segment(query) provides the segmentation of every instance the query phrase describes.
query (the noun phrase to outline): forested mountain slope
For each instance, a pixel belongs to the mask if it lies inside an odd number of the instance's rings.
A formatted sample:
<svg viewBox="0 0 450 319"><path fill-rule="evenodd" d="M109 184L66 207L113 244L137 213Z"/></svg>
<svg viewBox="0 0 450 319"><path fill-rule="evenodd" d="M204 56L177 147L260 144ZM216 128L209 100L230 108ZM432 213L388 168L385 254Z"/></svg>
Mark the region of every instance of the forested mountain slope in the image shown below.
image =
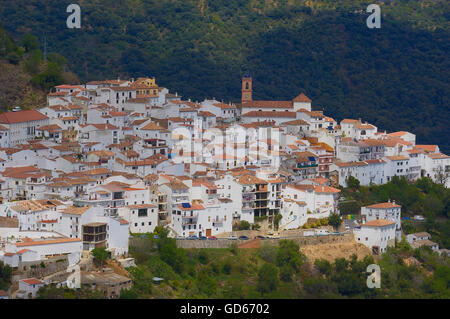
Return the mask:
<svg viewBox="0 0 450 319"><path fill-rule="evenodd" d="M292 99L302 90L313 99L313 108L320 109L339 120L345 117L362 118L388 131L407 130L418 135L418 143L440 144L442 151L449 153L450 104L449 99L450 5L448 1L386 1L382 5L382 29L370 29L365 25L368 14L365 9L371 1L244 0L240 1L216 0L152 0L80 1L82 20L81 29L68 29L66 7L73 1L47 0L0 1L0 17L5 28L18 39L28 32L38 37L42 44L46 37L49 51L58 52L67 58L69 68L83 81L119 77L156 76L158 84L170 88L187 98L200 99L211 97L228 101L240 101L240 78L244 72L250 72L254 79L254 99Z"/></svg>

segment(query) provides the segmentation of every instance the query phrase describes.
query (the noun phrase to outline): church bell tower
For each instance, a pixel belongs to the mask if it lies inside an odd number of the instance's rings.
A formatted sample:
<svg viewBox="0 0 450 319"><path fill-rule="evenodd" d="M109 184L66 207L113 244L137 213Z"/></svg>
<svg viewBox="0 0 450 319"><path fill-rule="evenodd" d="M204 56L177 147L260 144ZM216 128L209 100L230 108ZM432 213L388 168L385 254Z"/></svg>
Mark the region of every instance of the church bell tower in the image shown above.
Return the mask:
<svg viewBox="0 0 450 319"><path fill-rule="evenodd" d="M242 79L242 90L241 101L242 103L250 101L252 101L252 79L248 73L246 73Z"/></svg>

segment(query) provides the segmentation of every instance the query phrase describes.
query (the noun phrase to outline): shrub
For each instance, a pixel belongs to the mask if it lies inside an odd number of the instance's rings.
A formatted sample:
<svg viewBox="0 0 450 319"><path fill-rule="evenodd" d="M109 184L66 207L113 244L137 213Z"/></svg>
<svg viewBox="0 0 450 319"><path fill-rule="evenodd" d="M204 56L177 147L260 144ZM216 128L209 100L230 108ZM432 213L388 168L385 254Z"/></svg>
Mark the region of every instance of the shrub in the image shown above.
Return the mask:
<svg viewBox="0 0 450 319"><path fill-rule="evenodd" d="M230 251L235 255L237 255L238 251L238 246L236 242L233 242L230 246Z"/></svg>
<svg viewBox="0 0 450 319"><path fill-rule="evenodd" d="M285 265L280 268L280 279L285 282L290 282L292 279L293 273L294 275L294 270L289 265Z"/></svg>
<svg viewBox="0 0 450 319"><path fill-rule="evenodd" d="M226 260L223 265L222 268L222 272L225 274L229 275L231 273L232 265L231 261L230 260Z"/></svg>
<svg viewBox="0 0 450 319"><path fill-rule="evenodd" d="M275 290L278 286L279 282L278 275L278 269L274 265L269 263L266 263L259 269L258 274L258 283L257 287L259 291L263 294Z"/></svg>
<svg viewBox="0 0 450 319"><path fill-rule="evenodd" d="M268 246L263 246L258 249L258 255L266 262L270 263L274 263L277 255L277 249L276 247L267 245Z"/></svg>
<svg viewBox="0 0 450 319"><path fill-rule="evenodd" d="M199 255L198 253L198 258L199 262L203 264L207 264L209 261L209 255L206 250L202 250L204 249L200 250Z"/></svg>
<svg viewBox="0 0 450 319"><path fill-rule="evenodd" d="M249 230L251 226L249 222L245 221L240 221L238 228L240 230Z"/></svg>

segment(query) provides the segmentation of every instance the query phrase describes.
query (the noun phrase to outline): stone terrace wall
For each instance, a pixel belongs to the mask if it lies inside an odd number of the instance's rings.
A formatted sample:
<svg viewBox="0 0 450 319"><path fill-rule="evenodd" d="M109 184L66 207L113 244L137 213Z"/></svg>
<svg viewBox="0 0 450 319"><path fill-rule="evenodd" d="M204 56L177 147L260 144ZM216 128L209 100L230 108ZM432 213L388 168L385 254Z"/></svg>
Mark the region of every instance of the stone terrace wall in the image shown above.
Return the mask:
<svg viewBox="0 0 450 319"><path fill-rule="evenodd" d="M353 234L345 234L343 235L313 236L301 237L289 237L277 239L267 239L261 240L261 245L267 245L278 246L281 239L286 239L291 240L295 242L300 246L309 245L313 245L327 243L334 243L351 242L355 242ZM183 248L226 248L231 247L232 243L236 243L240 245L249 241L247 240L238 240L219 239L215 240L177 240L177 246Z"/></svg>

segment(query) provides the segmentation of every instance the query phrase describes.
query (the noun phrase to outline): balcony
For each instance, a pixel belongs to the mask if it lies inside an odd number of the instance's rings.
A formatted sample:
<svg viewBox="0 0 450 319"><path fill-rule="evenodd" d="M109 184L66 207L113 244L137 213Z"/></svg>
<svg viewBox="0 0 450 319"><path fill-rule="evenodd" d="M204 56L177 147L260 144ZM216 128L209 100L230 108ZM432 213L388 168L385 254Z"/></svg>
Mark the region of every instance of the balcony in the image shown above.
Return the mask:
<svg viewBox="0 0 450 319"><path fill-rule="evenodd" d="M197 224L197 218L193 218L195 219L187 219L182 221L182 226L193 225Z"/></svg>

